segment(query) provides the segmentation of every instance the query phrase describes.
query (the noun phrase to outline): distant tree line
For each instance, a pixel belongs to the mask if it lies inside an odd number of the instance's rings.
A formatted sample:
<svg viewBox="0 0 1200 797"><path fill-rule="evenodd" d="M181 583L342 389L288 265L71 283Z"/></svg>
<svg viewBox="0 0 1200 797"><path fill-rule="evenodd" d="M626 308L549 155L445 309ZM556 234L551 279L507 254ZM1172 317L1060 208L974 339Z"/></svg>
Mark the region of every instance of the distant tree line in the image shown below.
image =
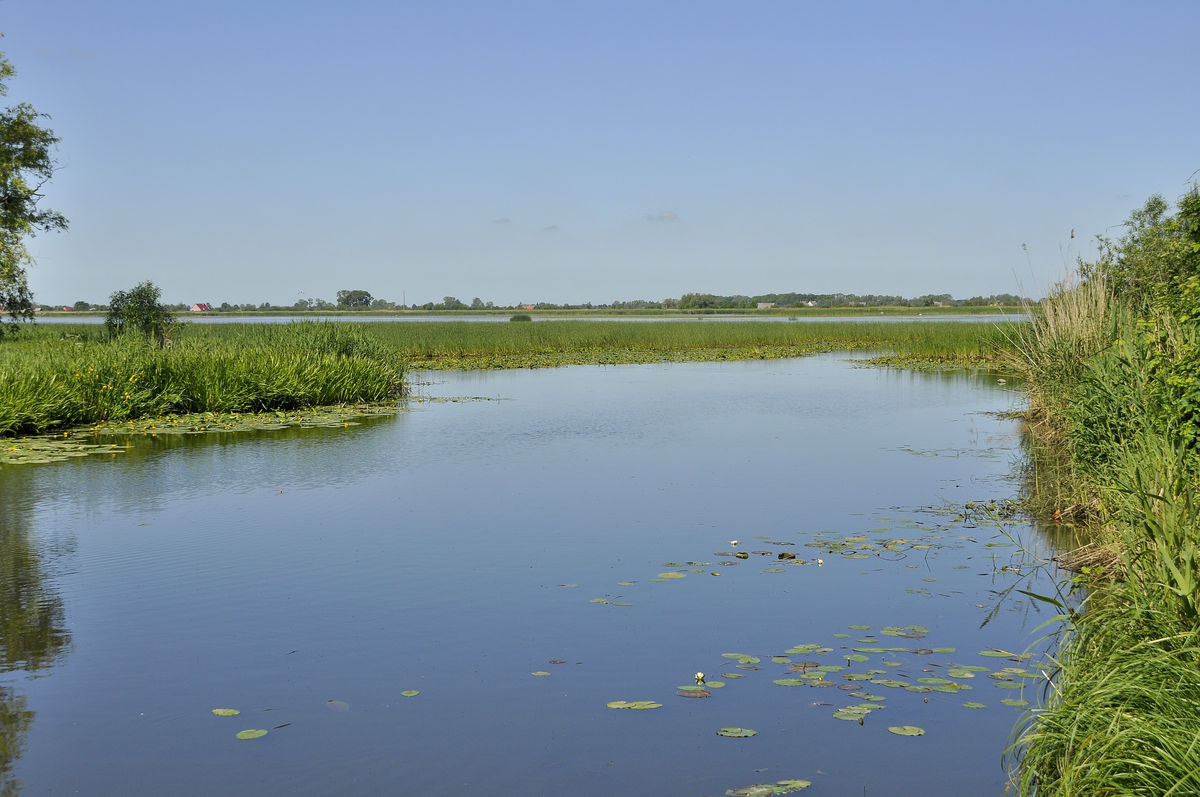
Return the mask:
<svg viewBox="0 0 1200 797"><path fill-rule="evenodd" d="M1035 300L1008 293L957 299L948 294L929 294L908 298L896 295L854 294L776 293L752 296L738 295L725 296L705 293L685 293L680 298L619 300L603 303L560 304L547 302L519 302L507 305L498 304L475 297L468 303L453 296L446 296L439 302L405 304L375 297L367 289L338 290L335 302L317 298L302 298L289 305L265 302L236 304L225 302L210 304L211 312L255 311L404 310L445 311L606 309L623 310L658 309L692 311L717 310L753 310L764 304L780 308L901 307L955 307L1016 306L1035 303ZM79 311L108 310L108 305L78 301L62 308ZM192 304L164 304L165 309L178 312L190 310Z"/></svg>

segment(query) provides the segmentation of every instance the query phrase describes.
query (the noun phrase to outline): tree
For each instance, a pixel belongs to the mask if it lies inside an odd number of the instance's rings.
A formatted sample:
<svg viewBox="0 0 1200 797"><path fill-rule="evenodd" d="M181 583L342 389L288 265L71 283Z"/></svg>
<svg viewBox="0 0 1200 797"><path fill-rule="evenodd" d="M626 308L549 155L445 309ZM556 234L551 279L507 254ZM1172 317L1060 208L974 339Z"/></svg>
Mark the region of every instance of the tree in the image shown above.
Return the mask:
<svg viewBox="0 0 1200 797"><path fill-rule="evenodd" d="M337 293L337 307L345 309L365 309L369 307L373 299L370 293L364 290L339 290Z"/></svg>
<svg viewBox="0 0 1200 797"><path fill-rule="evenodd" d="M169 341L168 334L175 323L175 316L160 300L161 290L150 281L144 281L129 291L117 291L110 296L109 310L105 320L106 327L112 335L116 336L132 330L139 332L148 339L153 337L161 348Z"/></svg>
<svg viewBox="0 0 1200 797"><path fill-rule="evenodd" d="M42 188L53 174L54 166L51 150L59 140L52 131L39 125L39 120L46 117L26 102L0 110L0 318L6 313L13 319L7 323L0 323L0 336L9 331L15 331L17 319L33 317L33 298L27 284L26 269L33 262L23 240L42 231L66 229L66 218L57 212L38 207ZM6 82L16 71L0 52L0 97L7 94Z"/></svg>

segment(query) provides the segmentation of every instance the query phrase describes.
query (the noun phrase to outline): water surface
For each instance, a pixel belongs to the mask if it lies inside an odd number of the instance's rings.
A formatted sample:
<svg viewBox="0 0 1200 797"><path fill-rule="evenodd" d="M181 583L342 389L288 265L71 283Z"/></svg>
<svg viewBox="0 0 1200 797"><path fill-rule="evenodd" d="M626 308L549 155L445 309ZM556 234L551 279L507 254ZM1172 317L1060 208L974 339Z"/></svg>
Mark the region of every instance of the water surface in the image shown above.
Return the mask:
<svg viewBox="0 0 1200 797"><path fill-rule="evenodd" d="M775 685L797 672L769 658L806 642L834 648L788 658L849 667L828 680L876 669L912 684L963 663L997 669L1018 663L978 656L987 647L1022 652L1047 613L1004 592L1021 561L1005 532L1039 544L1023 525L954 521L964 503L1016 496L1017 425L992 413L1015 407L1015 395L981 377L853 368L839 355L786 360L432 374L422 397L478 397L470 402L414 401L411 412L346 428L140 439L123 455L0 469L4 543L4 734L18 756L4 763L26 794L374 794L721 795L728 789L794 777L813 780L812 795L1000 795L1006 783L1000 757L1020 713L998 701L1021 696L978 672L957 695L859 684L887 700L861 724L833 719L834 709L863 702L841 688ZM698 670L727 684L705 700L676 696ZM853 648L898 645L908 649L956 648L953 653L870 653L865 663L845 661ZM609 710L615 700L655 700L664 707L649 711ZM921 639L882 636L888 625L927 627ZM910 739L887 732L896 725L921 725L927 735ZM732 651L760 657L760 669L738 669ZM725 726L753 728L753 739L720 738ZM260 740L234 739L247 727L271 730ZM213 717L219 706L242 710L236 718Z"/></svg>

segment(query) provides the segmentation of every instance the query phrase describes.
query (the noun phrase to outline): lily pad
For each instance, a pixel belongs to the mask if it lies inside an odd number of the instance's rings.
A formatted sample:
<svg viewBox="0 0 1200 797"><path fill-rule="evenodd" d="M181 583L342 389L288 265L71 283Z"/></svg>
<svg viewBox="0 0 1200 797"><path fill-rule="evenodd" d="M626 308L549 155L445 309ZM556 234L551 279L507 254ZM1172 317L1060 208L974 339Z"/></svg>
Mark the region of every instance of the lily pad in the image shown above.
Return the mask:
<svg viewBox="0 0 1200 797"><path fill-rule="evenodd" d="M647 710L661 708L662 704L652 701L626 701L620 700L610 702L606 704L609 708L614 709Z"/></svg>
<svg viewBox="0 0 1200 797"><path fill-rule="evenodd" d="M925 734L925 730L916 726L906 725L904 726L889 726L888 731L894 734L904 736L920 736Z"/></svg>
<svg viewBox="0 0 1200 797"><path fill-rule="evenodd" d="M420 694L420 690L405 690L400 693L402 697L410 698L416 696Z"/></svg>
<svg viewBox="0 0 1200 797"><path fill-rule="evenodd" d="M748 738L757 735L757 731L751 729L738 727L726 727L717 731L717 735L732 738Z"/></svg>
<svg viewBox="0 0 1200 797"><path fill-rule="evenodd" d="M240 740L247 740L259 738L268 734L268 731L264 729L247 729L237 733L236 738Z"/></svg>
<svg viewBox="0 0 1200 797"><path fill-rule="evenodd" d="M334 711L343 712L348 711L350 707L348 703L342 700L328 699L326 704L328 708Z"/></svg>
<svg viewBox="0 0 1200 797"><path fill-rule="evenodd" d="M658 574L657 578L668 579L678 579L685 578L687 574L678 572L671 571Z"/></svg>
<svg viewBox="0 0 1200 797"><path fill-rule="evenodd" d="M964 707L974 709L981 709L986 708L986 704L978 702L966 702L962 704Z"/></svg>
<svg viewBox="0 0 1200 797"><path fill-rule="evenodd" d="M1025 707L1031 704L1029 700L1017 698L1006 698L1000 700L1001 704L1012 707Z"/></svg>
<svg viewBox="0 0 1200 797"><path fill-rule="evenodd" d="M533 676L542 677L550 675L550 672L544 671L535 671L530 673Z"/></svg>
<svg viewBox="0 0 1200 797"><path fill-rule="evenodd" d="M240 710L229 708L217 708L212 710L213 715L224 717L240 715Z"/></svg>
<svg viewBox="0 0 1200 797"><path fill-rule="evenodd" d="M761 659L747 654L737 653L722 653L722 657L733 659L737 660L740 664L756 664L760 663Z"/></svg>
<svg viewBox="0 0 1200 797"><path fill-rule="evenodd" d="M774 795L780 795L797 792L810 787L812 783L806 780L783 780L773 784L759 784L727 790L725 794L735 797L770 797Z"/></svg>

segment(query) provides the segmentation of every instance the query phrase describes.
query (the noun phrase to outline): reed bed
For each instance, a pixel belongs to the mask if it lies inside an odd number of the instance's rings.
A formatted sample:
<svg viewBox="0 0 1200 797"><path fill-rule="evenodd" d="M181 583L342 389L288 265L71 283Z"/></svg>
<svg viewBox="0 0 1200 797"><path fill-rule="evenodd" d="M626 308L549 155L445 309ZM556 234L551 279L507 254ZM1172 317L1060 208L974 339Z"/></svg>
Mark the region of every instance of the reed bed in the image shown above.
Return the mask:
<svg viewBox="0 0 1200 797"><path fill-rule="evenodd" d="M191 412L241 412L380 400L400 392L405 369L475 369L694 360L733 360L790 357L835 350L882 352L906 357L978 363L994 362L999 348L1018 325L942 322L854 323L717 322L700 320L671 322L546 321L533 323L414 322L251 324L185 324L177 330L173 346L161 350L131 337L112 341L98 325L46 325L22 330L21 334L0 344L0 434L37 433L103 421Z"/></svg>
<svg viewBox="0 0 1200 797"><path fill-rule="evenodd" d="M1090 594L1083 607L1063 616L1057 669L1042 707L1029 715L1017 738L1021 794L1052 797L1084 795L1179 795L1200 793L1200 505L1195 492L1200 480L1200 329L1193 320L1152 309L1139 309L1110 293L1100 277L1079 285L1062 287L1016 341L1010 353L1027 378L1036 444L1047 453L1037 465L1042 480L1031 483L1057 503L1064 518L1070 508L1086 507L1092 545L1067 559Z"/></svg>
<svg viewBox="0 0 1200 797"><path fill-rule="evenodd" d="M305 323L285 326L238 326L214 335L180 334L172 346L163 350L130 335L113 341L97 328L24 330L18 338L0 343L0 434L40 433L103 421L194 412L242 412L385 400L403 390L404 364L358 325Z"/></svg>
<svg viewBox="0 0 1200 797"><path fill-rule="evenodd" d="M728 322L694 321L651 322L547 321L528 324L447 322L375 324L372 329L382 342L419 368L493 368L592 363L775 358L838 350L862 350L901 353L916 356L951 356L994 357L1006 337L1002 327L981 323Z"/></svg>

